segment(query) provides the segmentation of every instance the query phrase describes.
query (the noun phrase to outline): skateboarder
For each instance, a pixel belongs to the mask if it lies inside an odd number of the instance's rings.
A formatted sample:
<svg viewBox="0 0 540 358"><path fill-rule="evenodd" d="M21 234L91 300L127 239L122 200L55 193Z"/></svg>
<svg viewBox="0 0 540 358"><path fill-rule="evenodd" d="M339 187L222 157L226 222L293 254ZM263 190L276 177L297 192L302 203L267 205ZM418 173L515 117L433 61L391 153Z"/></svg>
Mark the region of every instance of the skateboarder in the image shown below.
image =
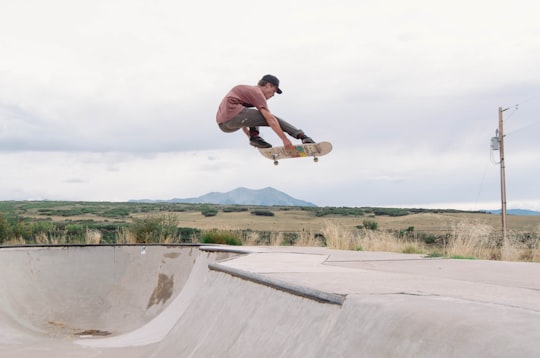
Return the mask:
<svg viewBox="0 0 540 358"><path fill-rule="evenodd" d="M250 145L260 148L269 148L273 146L260 137L259 126L270 126L283 142L284 146L289 149L293 147L291 142L284 133L288 134L293 138L302 140L302 143L316 143L301 130L280 118L273 115L270 111L267 104L267 100L274 96L275 92L281 95L282 91L279 87L279 81L277 77L267 74L260 80L256 86L246 85L238 85L232 88L222 101L219 106L216 118L219 128L224 132L235 132L241 128L249 138Z"/></svg>

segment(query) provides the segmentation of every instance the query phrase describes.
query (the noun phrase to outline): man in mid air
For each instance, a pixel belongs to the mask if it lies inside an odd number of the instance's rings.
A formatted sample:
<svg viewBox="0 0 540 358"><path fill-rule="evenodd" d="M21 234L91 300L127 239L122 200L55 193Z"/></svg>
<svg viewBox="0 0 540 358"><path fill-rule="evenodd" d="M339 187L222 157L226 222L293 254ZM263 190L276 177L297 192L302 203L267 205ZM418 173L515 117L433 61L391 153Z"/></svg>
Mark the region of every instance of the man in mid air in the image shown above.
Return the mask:
<svg viewBox="0 0 540 358"><path fill-rule="evenodd" d="M219 106L216 118L219 128L224 132L229 133L242 129L248 137L251 145L260 148L269 148L273 146L264 140L260 135L259 130L259 126L270 126L273 130L283 142L284 147L290 150L293 146L291 142L284 133L286 133L292 137L300 140L304 143L315 143L310 137L306 136L304 132L278 117L273 115L270 111L267 104L267 100L274 96L276 92L281 95L282 91L279 87L279 79L273 75L267 74L260 80L256 86L246 85L238 85L232 88L222 101Z"/></svg>

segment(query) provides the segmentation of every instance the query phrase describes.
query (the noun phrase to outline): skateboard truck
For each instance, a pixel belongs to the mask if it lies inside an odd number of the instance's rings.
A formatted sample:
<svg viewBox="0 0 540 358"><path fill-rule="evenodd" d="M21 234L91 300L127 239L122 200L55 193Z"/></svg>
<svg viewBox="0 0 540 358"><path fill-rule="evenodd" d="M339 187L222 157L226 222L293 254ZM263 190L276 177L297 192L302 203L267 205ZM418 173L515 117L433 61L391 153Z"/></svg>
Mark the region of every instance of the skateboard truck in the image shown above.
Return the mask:
<svg viewBox="0 0 540 358"><path fill-rule="evenodd" d="M279 163L277 159L279 157L278 153L274 153L273 152L272 157L274 161L274 165L276 166L280 164Z"/></svg>
<svg viewBox="0 0 540 358"><path fill-rule="evenodd" d="M273 153L272 156L273 161L274 159L274 164L275 166L279 165L279 160L278 162L279 154L277 153ZM316 164L319 160L316 153L314 153L312 154L313 160Z"/></svg>

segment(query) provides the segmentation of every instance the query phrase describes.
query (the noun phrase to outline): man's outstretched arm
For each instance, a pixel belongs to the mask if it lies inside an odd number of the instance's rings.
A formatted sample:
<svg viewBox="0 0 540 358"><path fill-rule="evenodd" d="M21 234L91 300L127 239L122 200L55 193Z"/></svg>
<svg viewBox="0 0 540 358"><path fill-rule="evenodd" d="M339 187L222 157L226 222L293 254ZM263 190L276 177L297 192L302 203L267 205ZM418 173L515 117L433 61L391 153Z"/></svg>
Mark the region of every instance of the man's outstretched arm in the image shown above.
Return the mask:
<svg viewBox="0 0 540 358"><path fill-rule="evenodd" d="M278 121L277 120L270 112L270 111L265 108L261 108L260 111L263 116L266 120L268 124L283 142L283 144L286 148L290 149L294 148L291 142L281 128Z"/></svg>

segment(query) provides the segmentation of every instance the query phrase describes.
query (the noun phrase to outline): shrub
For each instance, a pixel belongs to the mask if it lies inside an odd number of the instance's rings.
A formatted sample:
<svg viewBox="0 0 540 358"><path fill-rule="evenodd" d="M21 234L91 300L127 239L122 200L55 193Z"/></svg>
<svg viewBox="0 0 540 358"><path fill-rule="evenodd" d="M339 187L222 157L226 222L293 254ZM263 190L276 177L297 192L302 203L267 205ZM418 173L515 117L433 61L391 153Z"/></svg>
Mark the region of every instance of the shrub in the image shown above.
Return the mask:
<svg viewBox="0 0 540 358"><path fill-rule="evenodd" d="M177 229L176 225L177 221L176 217L171 215L162 215L158 216L149 216L134 219L132 224L129 226L129 230L135 237L136 243L160 243L171 242L176 235Z"/></svg>
<svg viewBox="0 0 540 358"><path fill-rule="evenodd" d="M263 216L272 216L276 215L271 211L265 210L255 210L251 212L252 215Z"/></svg>
<svg viewBox="0 0 540 358"><path fill-rule="evenodd" d="M111 218L119 218L128 217L130 213L129 208L120 207L118 208L114 208L107 210L104 211L100 214L104 217Z"/></svg>
<svg viewBox="0 0 540 358"><path fill-rule="evenodd" d="M225 207L221 210L224 212L243 212L248 211L248 208L244 207Z"/></svg>
<svg viewBox="0 0 540 358"><path fill-rule="evenodd" d="M401 216L405 216L409 214L409 211L404 209L394 208L373 208L373 213L380 216L384 215L394 217Z"/></svg>
<svg viewBox="0 0 540 358"><path fill-rule="evenodd" d="M26 222L21 220L17 221L11 225L11 229L13 237L18 238L20 238L25 241L31 241L34 239L32 226Z"/></svg>
<svg viewBox="0 0 540 358"><path fill-rule="evenodd" d="M212 230L210 231L202 232L200 241L201 243L212 244L221 244L228 245L241 246L242 244L241 240L238 235L238 234L230 231L220 230Z"/></svg>
<svg viewBox="0 0 540 358"><path fill-rule="evenodd" d="M433 234L428 234L422 233L420 236L420 237L424 242L424 243L428 244L432 244L436 243L437 239Z"/></svg>
<svg viewBox="0 0 540 358"><path fill-rule="evenodd" d="M196 228L183 227L179 227L181 228L178 228L178 235L181 242L191 242L196 241L196 239L200 236L201 230Z"/></svg>
<svg viewBox="0 0 540 358"><path fill-rule="evenodd" d="M67 236L73 240L82 241L86 234L87 228L80 224L68 224L65 226L66 236Z"/></svg>
<svg viewBox="0 0 540 358"><path fill-rule="evenodd" d="M326 207L324 208L320 208L316 209L315 215L318 217L321 217L329 215L350 216L363 216L365 213L364 209L357 208L339 207Z"/></svg>
<svg viewBox="0 0 540 358"><path fill-rule="evenodd" d="M378 226L378 223L374 221L365 219L363 222L363 226L357 228L362 228L362 227L368 230L373 230L371 231L377 230Z"/></svg>
<svg viewBox="0 0 540 358"><path fill-rule="evenodd" d="M7 220L1 212L0 215L0 244L4 241L8 240L8 239L11 234L11 230Z"/></svg>
<svg viewBox="0 0 540 358"><path fill-rule="evenodd" d="M201 210L201 214L205 216L206 217L212 217L217 215L218 211L216 208L212 208L206 207Z"/></svg>
<svg viewBox="0 0 540 358"><path fill-rule="evenodd" d="M398 235L400 236L398 237L405 237L403 236L411 237L413 236L414 228L414 226L409 226L408 228L404 230L400 230Z"/></svg>

